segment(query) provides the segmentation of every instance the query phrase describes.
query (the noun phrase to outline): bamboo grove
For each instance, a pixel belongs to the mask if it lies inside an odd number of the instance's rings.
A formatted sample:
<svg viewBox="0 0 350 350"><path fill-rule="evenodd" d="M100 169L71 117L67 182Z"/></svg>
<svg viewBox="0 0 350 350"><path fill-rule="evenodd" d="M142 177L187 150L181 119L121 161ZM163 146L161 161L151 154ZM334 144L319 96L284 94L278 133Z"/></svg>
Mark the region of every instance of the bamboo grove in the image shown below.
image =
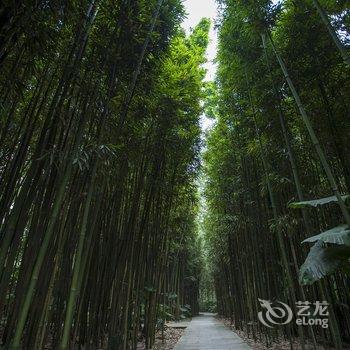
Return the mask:
<svg viewBox="0 0 350 350"><path fill-rule="evenodd" d="M195 183L199 166L201 100L206 46L208 41L209 20L203 19L187 38L180 26L185 15L180 0L132 1L128 0L38 1L3 1L0 10L0 86L1 93L0 178L0 333L2 346L7 349L108 349L135 349L142 340L146 349L151 348L159 325L168 317L180 317L183 310L196 315L198 308L200 258L196 233L197 195Z"/></svg>
<svg viewBox="0 0 350 350"><path fill-rule="evenodd" d="M350 124L349 120L350 96L349 35L349 3L345 1L286 0L281 2L238 0L220 0L218 68L217 80L210 92L207 115L216 118L216 125L208 134L204 163L205 193L208 208L204 222L205 235L215 282L218 312L230 318L235 327L269 345L283 335L292 344L297 338L303 349L307 343L340 349L350 342L350 304L348 268L349 260L349 231L350 151L349 146ZM270 329L258 322L257 314L261 309L258 299L279 300L295 307L297 301L327 300L330 304L329 328L313 327L298 327L292 324L276 329Z"/></svg>

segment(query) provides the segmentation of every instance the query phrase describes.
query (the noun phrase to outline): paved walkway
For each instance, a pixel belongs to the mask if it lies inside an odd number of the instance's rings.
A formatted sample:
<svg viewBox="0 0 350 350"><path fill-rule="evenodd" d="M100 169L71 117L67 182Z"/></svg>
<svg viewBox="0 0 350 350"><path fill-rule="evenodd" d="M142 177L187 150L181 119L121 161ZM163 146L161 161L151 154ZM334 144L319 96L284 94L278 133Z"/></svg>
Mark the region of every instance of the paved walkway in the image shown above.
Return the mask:
<svg viewBox="0 0 350 350"><path fill-rule="evenodd" d="M180 339L174 350L249 350L250 348L241 338L220 322L214 318L214 314L202 313L200 316L193 318L186 330L184 334Z"/></svg>

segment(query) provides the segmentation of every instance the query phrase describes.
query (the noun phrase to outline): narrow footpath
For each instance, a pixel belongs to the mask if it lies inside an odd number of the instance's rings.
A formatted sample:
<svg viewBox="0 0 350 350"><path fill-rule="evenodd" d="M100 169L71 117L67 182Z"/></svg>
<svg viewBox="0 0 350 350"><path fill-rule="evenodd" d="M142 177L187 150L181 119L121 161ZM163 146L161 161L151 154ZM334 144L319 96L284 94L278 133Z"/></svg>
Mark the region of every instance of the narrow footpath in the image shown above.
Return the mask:
<svg viewBox="0 0 350 350"><path fill-rule="evenodd" d="M192 319L184 334L179 341L174 350L249 350L250 348L241 338L220 322L214 317L214 314L207 313L203 313L199 316Z"/></svg>

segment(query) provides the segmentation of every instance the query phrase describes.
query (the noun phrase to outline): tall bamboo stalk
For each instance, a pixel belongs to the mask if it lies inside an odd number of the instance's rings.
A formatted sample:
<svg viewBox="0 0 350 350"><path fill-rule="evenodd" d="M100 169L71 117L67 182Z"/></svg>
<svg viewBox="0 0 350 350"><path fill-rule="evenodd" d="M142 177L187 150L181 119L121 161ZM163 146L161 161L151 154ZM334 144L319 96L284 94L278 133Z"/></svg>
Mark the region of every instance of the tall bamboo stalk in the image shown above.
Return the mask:
<svg viewBox="0 0 350 350"><path fill-rule="evenodd" d="M346 224L350 227L350 215L348 210L344 202L340 193L334 176L323 150L317 137L315 133L310 120L305 110L298 93L289 75L288 71L282 58L278 52L275 45L270 33L268 33L268 36L272 45L275 54L286 80L293 95L295 101L298 107L300 114L307 129L312 142L314 146L324 170L333 193L336 197Z"/></svg>
<svg viewBox="0 0 350 350"><path fill-rule="evenodd" d="M345 63L350 66L350 55L340 40L331 23L325 11L321 5L318 0L312 0L313 3L318 13L326 27L329 32L329 33L338 49Z"/></svg>

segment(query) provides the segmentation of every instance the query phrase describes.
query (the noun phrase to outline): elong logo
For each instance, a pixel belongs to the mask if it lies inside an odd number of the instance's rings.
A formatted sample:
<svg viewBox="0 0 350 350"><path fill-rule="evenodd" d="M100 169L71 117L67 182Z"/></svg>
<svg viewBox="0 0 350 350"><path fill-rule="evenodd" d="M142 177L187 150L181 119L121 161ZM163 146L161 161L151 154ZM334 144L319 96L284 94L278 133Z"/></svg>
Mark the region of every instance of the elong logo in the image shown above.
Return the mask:
<svg viewBox="0 0 350 350"><path fill-rule="evenodd" d="M263 309L266 309L258 313L258 317L261 323L270 328L273 328L273 325L284 325L290 323L293 317L293 313L291 309L288 305L284 303L279 301L274 303L268 300L258 299ZM275 304L275 306L272 305Z"/></svg>
<svg viewBox="0 0 350 350"><path fill-rule="evenodd" d="M319 325L323 328L328 328L328 320L327 316L329 315L328 308L329 305L327 301L317 301L313 303L306 301L297 301L295 307L297 311L295 322L298 326L302 325L309 326ZM280 301L271 302L270 300L258 299L263 310L257 313L260 322L267 327L272 328L277 325L285 325L290 323L293 318L293 312L290 306Z"/></svg>

